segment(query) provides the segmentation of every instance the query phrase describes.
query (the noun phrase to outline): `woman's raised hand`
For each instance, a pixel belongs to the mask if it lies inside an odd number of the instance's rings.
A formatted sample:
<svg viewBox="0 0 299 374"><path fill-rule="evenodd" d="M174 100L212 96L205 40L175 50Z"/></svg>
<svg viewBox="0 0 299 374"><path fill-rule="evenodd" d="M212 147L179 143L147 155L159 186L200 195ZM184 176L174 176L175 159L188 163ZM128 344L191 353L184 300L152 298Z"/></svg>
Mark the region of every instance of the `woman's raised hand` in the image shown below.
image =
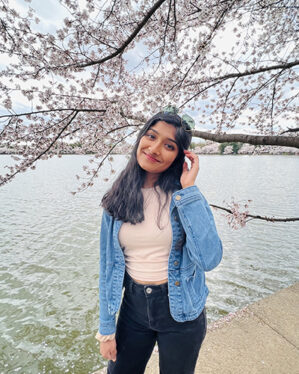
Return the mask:
<svg viewBox="0 0 299 374"><path fill-rule="evenodd" d="M182 174L180 180L182 187L185 188L194 185L199 169L199 161L198 157L195 153L188 150L184 150L185 155L191 162L191 166L189 170L187 162L184 162Z"/></svg>
<svg viewBox="0 0 299 374"><path fill-rule="evenodd" d="M104 358L109 360L116 361L117 350L116 349L116 341L115 339L104 342L100 342L100 352L103 357Z"/></svg>

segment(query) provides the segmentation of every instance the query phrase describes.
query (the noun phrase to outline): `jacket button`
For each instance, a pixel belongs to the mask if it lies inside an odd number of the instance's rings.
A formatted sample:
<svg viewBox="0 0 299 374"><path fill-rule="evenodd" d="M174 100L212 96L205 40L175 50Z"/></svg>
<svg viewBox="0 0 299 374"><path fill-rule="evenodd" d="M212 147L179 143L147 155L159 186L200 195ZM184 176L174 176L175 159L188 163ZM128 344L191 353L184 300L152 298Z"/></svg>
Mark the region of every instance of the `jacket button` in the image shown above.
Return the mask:
<svg viewBox="0 0 299 374"><path fill-rule="evenodd" d="M181 196L180 195L176 195L175 199L179 201L180 199L181 201Z"/></svg>
<svg viewBox="0 0 299 374"><path fill-rule="evenodd" d="M176 266L180 263L178 261L174 261L174 265Z"/></svg>
<svg viewBox="0 0 299 374"><path fill-rule="evenodd" d="M179 280L178 282L177 280L175 283L175 286L179 286L180 284Z"/></svg>

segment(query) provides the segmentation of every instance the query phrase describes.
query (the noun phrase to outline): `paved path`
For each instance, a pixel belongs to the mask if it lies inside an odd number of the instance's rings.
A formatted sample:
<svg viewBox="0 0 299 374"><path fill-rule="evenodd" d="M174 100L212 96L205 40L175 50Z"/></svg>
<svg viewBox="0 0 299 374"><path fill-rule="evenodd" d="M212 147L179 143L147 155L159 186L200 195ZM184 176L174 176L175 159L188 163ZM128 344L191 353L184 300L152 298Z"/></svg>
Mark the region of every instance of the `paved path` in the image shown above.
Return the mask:
<svg viewBox="0 0 299 374"><path fill-rule="evenodd" d="M201 350L195 373L200 374L299 374L299 282L294 285L261 300L231 315L226 316L208 327L208 331ZM154 351L147 366L145 374L159 374L158 363L158 353ZM93 374L101 374L107 371L102 369Z"/></svg>
<svg viewBox="0 0 299 374"><path fill-rule="evenodd" d="M202 347L195 373L199 374L299 374L299 282L291 287L284 289L241 310L232 316L225 317L209 327L208 332ZM146 370L146 374L159 374L158 363L158 353L153 353Z"/></svg>

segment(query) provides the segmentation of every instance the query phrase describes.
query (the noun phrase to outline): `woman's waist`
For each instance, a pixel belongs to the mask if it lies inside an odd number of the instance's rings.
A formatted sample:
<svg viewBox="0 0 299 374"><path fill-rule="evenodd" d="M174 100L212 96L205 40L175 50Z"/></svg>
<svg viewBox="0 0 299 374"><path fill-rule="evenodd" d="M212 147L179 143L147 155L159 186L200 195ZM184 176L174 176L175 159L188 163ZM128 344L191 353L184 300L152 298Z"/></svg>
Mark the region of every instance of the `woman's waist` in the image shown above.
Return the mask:
<svg viewBox="0 0 299 374"><path fill-rule="evenodd" d="M156 291L152 293L156 293L165 292L167 293L168 287L168 279L166 279L159 281L145 281L132 278L128 272L126 270L125 274L124 285L127 291L131 291L134 290L143 294L144 294L145 290L147 289L151 289L151 291Z"/></svg>
<svg viewBox="0 0 299 374"><path fill-rule="evenodd" d="M150 285L157 285L165 283L168 281L168 263L157 263L153 264L145 262L142 264L130 263L126 262L126 271L135 282L139 284Z"/></svg>
<svg viewBox="0 0 299 374"><path fill-rule="evenodd" d="M156 281L149 281L139 280L135 278L131 277L134 281L135 282L142 285L160 285L168 282L168 278L162 280Z"/></svg>

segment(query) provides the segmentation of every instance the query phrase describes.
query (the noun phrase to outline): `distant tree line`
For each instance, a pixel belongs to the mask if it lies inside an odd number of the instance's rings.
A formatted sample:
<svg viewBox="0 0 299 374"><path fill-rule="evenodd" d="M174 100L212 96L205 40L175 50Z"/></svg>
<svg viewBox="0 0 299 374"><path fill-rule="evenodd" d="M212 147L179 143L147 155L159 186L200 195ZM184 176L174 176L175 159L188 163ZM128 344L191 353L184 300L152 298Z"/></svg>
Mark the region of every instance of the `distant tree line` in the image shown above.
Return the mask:
<svg viewBox="0 0 299 374"><path fill-rule="evenodd" d="M243 143L237 142L224 142L226 143L221 143L219 146L219 150L221 154L223 154L226 147L228 146L232 146L233 154L238 154L239 149L242 147Z"/></svg>

